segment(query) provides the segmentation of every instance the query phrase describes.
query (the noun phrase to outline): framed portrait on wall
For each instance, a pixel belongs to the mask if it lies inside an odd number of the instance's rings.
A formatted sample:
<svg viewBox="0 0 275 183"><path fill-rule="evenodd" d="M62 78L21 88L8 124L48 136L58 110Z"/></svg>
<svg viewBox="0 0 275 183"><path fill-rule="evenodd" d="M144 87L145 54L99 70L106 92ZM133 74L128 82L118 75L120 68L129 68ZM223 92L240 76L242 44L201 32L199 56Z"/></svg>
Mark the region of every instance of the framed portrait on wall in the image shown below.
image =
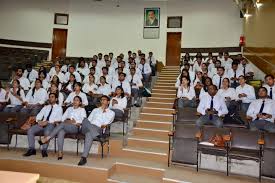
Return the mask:
<svg viewBox="0 0 275 183"><path fill-rule="evenodd" d="M149 28L156 28L160 27L160 8L144 8L144 27Z"/></svg>
<svg viewBox="0 0 275 183"><path fill-rule="evenodd" d="M54 24L63 25L68 25L69 17L69 15L68 14L56 13L55 12Z"/></svg>

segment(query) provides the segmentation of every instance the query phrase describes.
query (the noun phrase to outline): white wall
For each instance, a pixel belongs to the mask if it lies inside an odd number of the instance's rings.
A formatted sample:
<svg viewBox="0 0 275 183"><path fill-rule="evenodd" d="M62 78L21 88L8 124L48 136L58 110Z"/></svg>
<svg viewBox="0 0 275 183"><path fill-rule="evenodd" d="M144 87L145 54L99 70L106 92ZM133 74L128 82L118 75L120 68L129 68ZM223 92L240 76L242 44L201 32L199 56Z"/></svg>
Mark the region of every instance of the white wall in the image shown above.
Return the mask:
<svg viewBox="0 0 275 183"><path fill-rule="evenodd" d="M92 0L49 0L45 1L29 0L0 0L0 38L28 41L43 42L52 42L52 29L55 27L68 28L68 35L67 56L91 56L99 52L107 53L111 51L116 54L125 53L129 50L135 50L142 49L144 52L153 51L159 60L165 61L166 43L166 36L167 32L183 32L182 41L182 47L209 47L238 46L239 37L242 33L242 21L239 17L239 10L232 0L170 0L166 1L138 0L120 0L120 8L116 7L115 1L111 0L104 0L101 2L95 2ZM155 40L151 39L143 39L143 17L144 7L160 7L161 16L160 29L160 38ZM167 16L183 16L183 29L167 29ZM69 26L58 26L53 24L55 11L57 13L70 13Z"/></svg>

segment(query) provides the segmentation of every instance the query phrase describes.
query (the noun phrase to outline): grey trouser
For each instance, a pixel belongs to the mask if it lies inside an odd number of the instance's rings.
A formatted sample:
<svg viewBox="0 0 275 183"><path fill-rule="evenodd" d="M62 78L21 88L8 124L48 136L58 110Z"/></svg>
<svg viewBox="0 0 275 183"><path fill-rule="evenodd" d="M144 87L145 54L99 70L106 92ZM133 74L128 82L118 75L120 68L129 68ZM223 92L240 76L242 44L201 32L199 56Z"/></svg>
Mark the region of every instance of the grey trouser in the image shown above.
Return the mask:
<svg viewBox="0 0 275 183"><path fill-rule="evenodd" d="M5 107L3 112L7 112L7 113L11 112L11 113L15 112L19 112L22 108L24 106L20 105L17 105L13 107Z"/></svg>
<svg viewBox="0 0 275 183"><path fill-rule="evenodd" d="M48 126L42 127L37 124L33 126L29 129L27 133L28 139L29 149L35 149L35 135L38 133L43 132L44 136L48 136L53 130L54 128L54 124L49 123L49 124L46 125ZM43 150L47 150L48 146L48 144L44 144L42 147Z"/></svg>
<svg viewBox="0 0 275 183"><path fill-rule="evenodd" d="M196 100L194 99L190 100L186 100L182 98L181 98L179 99L178 100L178 108L191 107L192 108L196 107Z"/></svg>
<svg viewBox="0 0 275 183"><path fill-rule="evenodd" d="M151 74L152 73L148 74L142 74L143 78L143 85L147 88L149 88L149 82Z"/></svg>
<svg viewBox="0 0 275 183"><path fill-rule="evenodd" d="M98 127L98 126L91 124L89 120L87 118L83 120L82 125L82 131L81 131L85 136L84 149L82 154L82 158L83 157L87 158L92 145L93 141L97 136L101 134L101 128Z"/></svg>
<svg viewBox="0 0 275 183"><path fill-rule="evenodd" d="M254 131L259 130L263 130L271 133L275 133L275 124L271 122L266 120L261 120L261 119L259 120L255 120L250 123L250 130Z"/></svg>
<svg viewBox="0 0 275 183"><path fill-rule="evenodd" d="M30 106L29 106L21 108L21 112L20 110L21 113L30 114L30 116L36 116L40 111L43 107L42 105L34 105L36 106L32 105Z"/></svg>
<svg viewBox="0 0 275 183"><path fill-rule="evenodd" d="M196 121L196 125L199 127L201 127L206 124L212 124L219 128L223 126L223 121L218 116L214 115L213 116L211 120L210 120L208 115L204 115L202 116L198 119Z"/></svg>
<svg viewBox="0 0 275 183"><path fill-rule="evenodd" d="M248 109L250 105L250 103L241 103L241 109L244 114L246 114Z"/></svg>
<svg viewBox="0 0 275 183"><path fill-rule="evenodd" d="M49 136L50 136L50 139L54 138L57 134L57 141L58 147L58 151L63 151L64 142L64 138L66 133L73 134L74 134L78 133L79 127L77 127L77 126L73 124L65 123L64 122L56 126L52 132L51 132Z"/></svg>

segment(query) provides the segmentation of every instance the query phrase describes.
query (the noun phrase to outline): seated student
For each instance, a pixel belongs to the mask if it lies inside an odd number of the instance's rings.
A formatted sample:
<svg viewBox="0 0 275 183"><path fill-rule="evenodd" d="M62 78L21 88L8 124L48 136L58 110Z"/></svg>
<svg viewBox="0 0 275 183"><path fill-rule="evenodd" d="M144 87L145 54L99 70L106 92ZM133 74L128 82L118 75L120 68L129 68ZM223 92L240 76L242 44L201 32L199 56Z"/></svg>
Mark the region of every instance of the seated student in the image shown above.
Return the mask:
<svg viewBox="0 0 275 183"><path fill-rule="evenodd" d="M61 66L62 64L61 71L63 74L64 74L68 72L71 61L69 58L65 58L64 62L64 64L62 60L60 63Z"/></svg>
<svg viewBox="0 0 275 183"><path fill-rule="evenodd" d="M193 69L194 67L194 72L202 71L201 68L202 62L203 64L203 60L202 56L196 56L193 62L194 62L194 64Z"/></svg>
<svg viewBox="0 0 275 183"><path fill-rule="evenodd" d="M97 102L97 98L95 96L96 92L97 94L98 87L95 83L95 79L94 76L90 75L89 76L89 83L85 83L83 87L82 91L87 94L87 97L89 105L91 105L95 106Z"/></svg>
<svg viewBox="0 0 275 183"><path fill-rule="evenodd" d="M48 91L49 95L51 93L56 94L58 98L57 103L58 105L63 106L64 99L64 95L59 91L58 86L59 85L57 85L53 83L52 83L49 89L49 93Z"/></svg>
<svg viewBox="0 0 275 183"><path fill-rule="evenodd" d="M72 73L75 77L77 82L81 82L82 81L81 77L79 73L75 71L75 67L72 65L70 65L69 68L69 73L68 71L65 75L65 79L64 82L68 82L70 78L70 77Z"/></svg>
<svg viewBox="0 0 275 183"><path fill-rule="evenodd" d="M84 148L81 158L78 164L80 166L85 165L87 162L87 158L94 139L101 134L101 130L105 127L113 122L115 115L113 111L109 109L110 99L108 96L104 95L100 98L101 106L93 110L89 116L88 119L84 119L82 126L81 132L85 135Z"/></svg>
<svg viewBox="0 0 275 183"><path fill-rule="evenodd" d="M106 82L106 78L103 76L101 76L100 79L100 83L98 89L96 93L97 94L101 97L103 95L105 95L110 96L112 92L111 86Z"/></svg>
<svg viewBox="0 0 275 183"><path fill-rule="evenodd" d="M39 78L42 82L42 87L46 90L48 90L49 87L49 83L46 79L46 73L44 72L39 72L38 77L39 75ZM33 83L32 81L31 88L31 89L34 88L35 84L35 80Z"/></svg>
<svg viewBox="0 0 275 183"><path fill-rule="evenodd" d="M207 78L203 78L203 86L200 91L199 97L200 101L204 96L208 94L208 86L213 85L212 80L210 77L205 77Z"/></svg>
<svg viewBox="0 0 275 183"><path fill-rule="evenodd" d="M48 99L47 91L43 88L42 87L42 82L40 79L36 79L35 86L35 87L28 92L26 96L25 101L21 104L24 106L21 110L20 112L27 114L29 114L32 116L36 116L42 108L45 103Z"/></svg>
<svg viewBox="0 0 275 183"><path fill-rule="evenodd" d="M207 57L205 58L203 63L207 63L208 65L212 63L213 63L213 56L212 52L209 52Z"/></svg>
<svg viewBox="0 0 275 183"><path fill-rule="evenodd" d="M27 64L26 66L26 70L24 72L23 77L27 78L28 79L30 83L35 81L38 77L38 72L32 68L32 64Z"/></svg>
<svg viewBox="0 0 275 183"><path fill-rule="evenodd" d="M81 91L82 87L81 83L80 82L76 82L73 87L74 89L74 91L70 93L68 97L67 98L64 103L66 106L69 105L73 104L73 103L75 96L79 96L81 99L81 104L82 102L83 106L87 106L88 104L88 100L86 94Z"/></svg>
<svg viewBox="0 0 275 183"><path fill-rule="evenodd" d="M122 118L124 113L124 110L127 106L127 97L124 96L124 91L122 87L118 86L115 91L114 97L111 100L110 105L110 109L115 112L115 117L120 118Z"/></svg>
<svg viewBox="0 0 275 183"><path fill-rule="evenodd" d="M22 105L22 104L25 100L25 95L24 90L20 87L20 83L19 80L13 80L12 84L12 88L7 87L6 90L5 100L8 101L10 101L10 104L5 107L4 112L19 112L23 106Z"/></svg>
<svg viewBox="0 0 275 183"><path fill-rule="evenodd" d="M91 67L90 69L90 73L84 78L83 83L86 84L84 83L89 83L89 77L90 75L94 76L95 80L95 83L98 83L99 81L99 76L101 75L97 75L95 69L95 67Z"/></svg>
<svg viewBox="0 0 275 183"><path fill-rule="evenodd" d="M59 92L62 88L62 84L61 84L58 76L56 75L54 75L51 80L50 84L54 84L58 86L58 87Z"/></svg>
<svg viewBox="0 0 275 183"><path fill-rule="evenodd" d="M189 74L190 78L190 79L192 82L195 78L195 71L194 73L190 67L190 64L189 63L185 63L181 68L180 71L181 69L181 73L183 69L187 70Z"/></svg>
<svg viewBox="0 0 275 183"><path fill-rule="evenodd" d="M239 79L240 87L239 85L236 89L236 91L238 98L238 100L242 102L241 105L241 109L243 113L246 113L248 109L251 102L256 99L254 87L247 84L246 85L246 80L244 76L242 74L240 77L239 75Z"/></svg>
<svg viewBox="0 0 275 183"><path fill-rule="evenodd" d="M177 78L175 85L176 89L177 88L180 86L182 77L184 77L184 76L189 78L190 80L190 76L188 70L184 69L181 71L181 73Z"/></svg>
<svg viewBox="0 0 275 183"><path fill-rule="evenodd" d="M151 67L153 77L154 76L155 76L156 69L156 65L157 61L154 57L153 54L153 52L149 52L149 55L147 59L147 64L148 62Z"/></svg>
<svg viewBox="0 0 275 183"><path fill-rule="evenodd" d="M242 75L246 77L246 78L250 78L254 76L254 72L252 67L245 58L241 58L239 67L242 73Z"/></svg>
<svg viewBox="0 0 275 183"><path fill-rule="evenodd" d="M52 81L53 76L56 76L54 75L58 76L60 83L64 83L65 81L65 76L62 72L61 69L61 65L57 64L56 64L54 68L55 68L54 72L53 72L50 74L49 74Z"/></svg>
<svg viewBox="0 0 275 183"><path fill-rule="evenodd" d="M111 60L104 61L106 62L106 67L108 70L108 76L109 74L112 78L113 74L114 76L115 70L112 64Z"/></svg>
<svg viewBox="0 0 275 183"><path fill-rule="evenodd" d="M270 132L275 133L275 129L274 118L275 113L274 104L275 104L273 100L268 98L267 90L265 87L261 87L258 92L259 99L252 101L248 109L247 114L247 118L249 121L253 120L250 123L250 129L254 131L255 130L262 130Z"/></svg>
<svg viewBox="0 0 275 183"><path fill-rule="evenodd" d="M221 61L221 63L224 59L224 53L223 52L219 52L218 55L217 59Z"/></svg>
<svg viewBox="0 0 275 183"><path fill-rule="evenodd" d="M48 143L53 138L57 135L58 153L58 160L62 160L63 158L63 154L64 138L66 134L66 133L75 134L73 133L78 133L81 126L82 122L87 115L85 109L81 106L83 106L81 97L79 96L75 96L73 100L73 105L66 110L61 119L62 122L55 127L51 132L44 136L39 143L42 145Z"/></svg>
<svg viewBox="0 0 275 183"><path fill-rule="evenodd" d="M63 85L62 92L64 92L67 96L72 92L74 91L74 86L76 82L76 80L75 75L71 74L69 80L66 84Z"/></svg>
<svg viewBox="0 0 275 183"><path fill-rule="evenodd" d="M230 68L227 73L228 78L230 78L231 83L231 87L236 88L238 85L239 87L238 79L240 75L241 77L242 73L240 69L238 69L238 62L234 61L232 64L231 70Z"/></svg>
<svg viewBox="0 0 275 183"><path fill-rule="evenodd" d="M20 85L26 93L30 88L30 83L28 79L23 76L23 72L24 72L22 68L17 68L15 77L13 78L14 79L10 82L13 83L13 80L17 80L19 81Z"/></svg>
<svg viewBox="0 0 275 183"><path fill-rule="evenodd" d="M214 67L215 69L215 64L217 60L217 58L218 57L214 56L213 55L212 60L209 64L208 62L208 69L210 73Z"/></svg>
<svg viewBox="0 0 275 183"><path fill-rule="evenodd" d="M45 66L40 66L38 72L39 73L43 72L45 76L46 81L50 82L48 81L50 81L50 77L48 73L47 72L47 68L46 70ZM39 74L38 73L38 75L39 75Z"/></svg>
<svg viewBox="0 0 275 183"><path fill-rule="evenodd" d="M0 80L0 111L1 113L4 109L6 105L6 100L7 102L5 95L6 97L6 91L7 90L3 89L2 83Z"/></svg>
<svg viewBox="0 0 275 183"><path fill-rule="evenodd" d="M126 98L127 97L130 97L131 95L131 87L129 81L126 80L126 74L124 73L120 73L119 76L118 81L114 82L112 86L112 92L114 93L117 86L118 86L122 87L125 93Z"/></svg>
<svg viewBox="0 0 275 183"><path fill-rule="evenodd" d="M129 75L130 71L129 72L129 67L126 63L125 61L121 61L119 64L119 68L120 67L124 70L122 72L126 74L127 75Z"/></svg>
<svg viewBox="0 0 275 183"><path fill-rule="evenodd" d="M208 76L212 78L213 76L217 74L217 70L219 70L217 68L221 67L221 61L219 60L218 59L215 63L215 67L210 70L209 68L209 72L210 71L208 75Z"/></svg>
<svg viewBox="0 0 275 183"><path fill-rule="evenodd" d="M147 63L145 63L145 59L143 58L142 58L139 65L138 66L138 67L140 70L142 74L143 78L143 85L148 88L149 86L149 82L151 74L152 73L150 65Z"/></svg>
<svg viewBox="0 0 275 183"><path fill-rule="evenodd" d="M220 88L221 90L222 85L222 81L224 78L228 78L227 77L225 73L225 68L223 67L218 67L217 70L217 74L212 77L213 84L217 86L219 90Z"/></svg>
<svg viewBox="0 0 275 183"><path fill-rule="evenodd" d="M106 64L103 58L103 54L101 53L98 54L97 64L100 70L103 69L101 68L106 66Z"/></svg>
<svg viewBox="0 0 275 183"><path fill-rule="evenodd" d="M102 72L101 76L104 76L106 79L107 83L112 83L113 79L111 74L110 76L108 73L108 68L106 67L102 67Z"/></svg>
<svg viewBox="0 0 275 183"><path fill-rule="evenodd" d="M230 57L228 52L225 52L224 55L224 60L223 58L221 65L222 63L222 67L224 67L226 72L231 68L233 61Z"/></svg>
<svg viewBox="0 0 275 183"><path fill-rule="evenodd" d="M178 89L177 95L178 101L178 108L191 107L195 107L196 105L196 97L194 88L192 87L190 83L191 83L190 78L183 76L182 79L181 84Z"/></svg>
<svg viewBox="0 0 275 183"><path fill-rule="evenodd" d="M203 125L208 123L213 124L217 127L221 127L223 126L223 122L221 118L222 117L228 113L228 110L225 103L223 98L219 95L217 95L218 90L216 86L217 85L211 85L209 86L208 87L208 94L203 97L200 101L198 108L197 107L197 112L201 114L202 115L198 120L197 118L196 125L199 127L203 126Z"/></svg>
<svg viewBox="0 0 275 183"><path fill-rule="evenodd" d="M136 73L141 80L144 79L142 77L142 73L141 72L137 67L135 62L134 62L130 64L130 72L131 74L131 69L134 68L135 70L135 75ZM128 77L128 76L127 75L127 77ZM129 79L129 81L130 81L130 80Z"/></svg>
<svg viewBox="0 0 275 183"><path fill-rule="evenodd" d="M265 87L267 90L269 98L275 100L275 83L274 76L270 74L269 74L265 76L265 82L266 84L262 87Z"/></svg>
<svg viewBox="0 0 275 183"><path fill-rule="evenodd" d="M195 80L193 82L194 89L196 94L196 98L198 98L201 90L203 87L203 83L204 77L202 76L202 72L197 72L196 75Z"/></svg>
<svg viewBox="0 0 275 183"><path fill-rule="evenodd" d="M119 67L115 69L115 75L113 75L113 79L112 83L117 82L119 80L119 76L122 72L123 74L123 68L121 67Z"/></svg>
<svg viewBox="0 0 275 183"><path fill-rule="evenodd" d="M209 72L208 69L207 64L206 63L202 63L201 66L201 71L204 77L208 77Z"/></svg>
<svg viewBox="0 0 275 183"><path fill-rule="evenodd" d="M85 77L86 76L88 75L90 71L86 62L85 61L83 57L81 57L77 66L76 73L77 71L80 75L82 79L82 81Z"/></svg>
<svg viewBox="0 0 275 183"><path fill-rule="evenodd" d="M88 68L89 70L89 68L88 64L82 56L81 58L80 56L79 61L76 65L76 70L79 68Z"/></svg>
<svg viewBox="0 0 275 183"><path fill-rule="evenodd" d="M57 104L57 102L58 98L56 94L52 93L50 94L49 95L49 105L44 106L41 111L40 111L36 117L36 120L37 124L33 126L29 129L27 133L28 137L28 147L29 145L28 151L22 156L27 156L36 155L35 144L35 135L40 132L43 132L44 136L48 136L53 130L55 126L56 123L61 122L63 111L61 106ZM42 149L42 157L48 157L47 151L48 145L49 144L43 144Z"/></svg>
<svg viewBox="0 0 275 183"><path fill-rule="evenodd" d="M139 107L140 107L140 105L137 100L139 96L141 86L142 88L143 86L140 76L137 73L136 75L136 70L135 68L131 68L130 71L130 75L128 75L126 79L130 82L132 96L134 97L134 106Z"/></svg>

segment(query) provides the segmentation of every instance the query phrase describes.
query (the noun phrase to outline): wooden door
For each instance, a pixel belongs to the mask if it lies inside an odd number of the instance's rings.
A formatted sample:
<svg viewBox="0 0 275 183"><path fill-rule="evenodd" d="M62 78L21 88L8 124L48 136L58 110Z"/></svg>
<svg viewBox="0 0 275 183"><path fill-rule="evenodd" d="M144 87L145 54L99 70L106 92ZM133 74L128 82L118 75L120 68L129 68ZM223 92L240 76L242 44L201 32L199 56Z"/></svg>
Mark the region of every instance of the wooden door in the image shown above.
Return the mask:
<svg viewBox="0 0 275 183"><path fill-rule="evenodd" d="M60 29L54 28L53 30L53 34L52 51L52 59L53 59L57 57L65 57L66 55L67 39L67 29Z"/></svg>
<svg viewBox="0 0 275 183"><path fill-rule="evenodd" d="M182 33L180 32L168 32L167 35L167 39L166 56L166 65L171 66L179 66L180 62L181 48L181 37Z"/></svg>

